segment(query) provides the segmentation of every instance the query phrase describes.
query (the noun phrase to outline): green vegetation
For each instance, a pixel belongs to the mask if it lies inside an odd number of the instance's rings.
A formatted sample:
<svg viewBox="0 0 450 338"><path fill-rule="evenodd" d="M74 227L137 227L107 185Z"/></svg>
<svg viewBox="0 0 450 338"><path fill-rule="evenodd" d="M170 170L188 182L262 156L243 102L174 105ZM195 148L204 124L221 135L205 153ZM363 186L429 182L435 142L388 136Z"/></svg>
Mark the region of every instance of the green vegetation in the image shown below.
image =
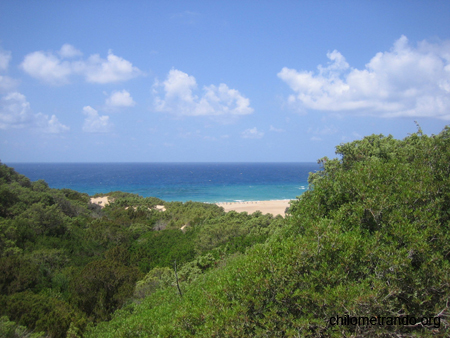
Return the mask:
<svg viewBox="0 0 450 338"><path fill-rule="evenodd" d="M41 337L228 337L449 337L450 261L450 128L446 127L439 135L428 137L420 131L402 140L376 135L336 147L339 159L321 159L323 170L309 176L310 189L292 203L286 219L269 215L223 212L222 208L211 204L167 202L116 192L113 203L102 209L90 203L87 195L68 190L51 190L43 181L31 182L4 165L0 166L0 317L0 333L7 337ZM334 325L331 317L416 317L416 321L403 325ZM433 317L433 325L419 322L422 317ZM158 204L164 204L166 212L151 209Z"/></svg>
<svg viewBox="0 0 450 338"><path fill-rule="evenodd" d="M270 229L280 227L284 222L282 218L257 213L253 215L233 213L226 214L217 204L166 202L156 198L145 198L128 193L116 192L109 194L113 202L104 208L90 202L89 195L66 189L50 189L44 181L32 182L5 165L0 165L0 337L83 337L88 328L102 321L108 321L116 310L129 307L160 289L171 286L175 281L173 269L176 260L180 282L192 281L218 264L227 257L237 252L243 252L255 243L262 243L269 237ZM155 210L155 205L165 205L166 211Z"/></svg>

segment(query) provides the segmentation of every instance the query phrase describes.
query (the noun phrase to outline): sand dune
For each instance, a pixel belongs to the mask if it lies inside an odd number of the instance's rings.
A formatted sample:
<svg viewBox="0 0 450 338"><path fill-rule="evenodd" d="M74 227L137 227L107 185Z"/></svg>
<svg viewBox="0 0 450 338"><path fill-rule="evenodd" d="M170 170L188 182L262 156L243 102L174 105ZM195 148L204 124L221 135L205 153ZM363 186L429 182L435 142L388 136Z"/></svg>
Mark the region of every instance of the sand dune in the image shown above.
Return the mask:
<svg viewBox="0 0 450 338"><path fill-rule="evenodd" d="M102 208L109 204L109 196L104 196L102 197L90 198L90 202L93 203L100 205Z"/></svg>

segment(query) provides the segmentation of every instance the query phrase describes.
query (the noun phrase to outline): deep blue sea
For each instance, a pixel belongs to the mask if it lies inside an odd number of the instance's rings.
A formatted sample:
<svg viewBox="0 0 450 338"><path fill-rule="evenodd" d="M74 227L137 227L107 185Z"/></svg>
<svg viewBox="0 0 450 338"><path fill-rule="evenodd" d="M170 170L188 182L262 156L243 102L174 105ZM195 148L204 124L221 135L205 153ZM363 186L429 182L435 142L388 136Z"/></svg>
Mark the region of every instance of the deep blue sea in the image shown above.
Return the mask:
<svg viewBox="0 0 450 338"><path fill-rule="evenodd" d="M168 201L180 201L221 202L293 199L303 193L308 187L307 180L309 173L319 170L319 165L315 163L5 163L20 173L28 177L33 181L43 179L53 188L67 188L93 195L97 193L107 193L113 191L121 191L133 193L146 197L153 196Z"/></svg>

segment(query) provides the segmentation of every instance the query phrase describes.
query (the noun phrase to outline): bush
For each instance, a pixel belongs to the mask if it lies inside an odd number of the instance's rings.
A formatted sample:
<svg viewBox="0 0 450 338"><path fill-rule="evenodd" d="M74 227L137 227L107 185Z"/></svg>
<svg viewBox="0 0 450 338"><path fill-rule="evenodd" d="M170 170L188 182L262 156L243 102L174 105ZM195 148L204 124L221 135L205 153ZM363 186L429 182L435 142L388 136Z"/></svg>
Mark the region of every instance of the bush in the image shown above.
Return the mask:
<svg viewBox="0 0 450 338"><path fill-rule="evenodd" d="M96 321L103 320L108 320L113 312L124 304L126 300L132 296L136 282L140 276L139 271L135 268L128 267L116 261L108 260L98 260L90 263L72 280L70 285L73 294L72 299L75 305L85 313Z"/></svg>

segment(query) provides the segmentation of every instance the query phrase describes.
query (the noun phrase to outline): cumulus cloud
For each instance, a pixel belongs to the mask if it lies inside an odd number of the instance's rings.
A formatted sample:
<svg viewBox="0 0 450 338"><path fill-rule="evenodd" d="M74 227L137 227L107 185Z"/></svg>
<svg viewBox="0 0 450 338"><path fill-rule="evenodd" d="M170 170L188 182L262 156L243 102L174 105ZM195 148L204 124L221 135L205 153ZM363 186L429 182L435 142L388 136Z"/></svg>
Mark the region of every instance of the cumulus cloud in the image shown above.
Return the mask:
<svg viewBox="0 0 450 338"><path fill-rule="evenodd" d="M109 120L109 116L106 115L100 116L97 111L93 108L89 106L85 106L83 109L83 114L86 115L83 126L82 131L90 133L104 133L109 132L112 128L112 124Z"/></svg>
<svg viewBox="0 0 450 338"><path fill-rule="evenodd" d="M109 50L107 59L103 59L97 54L92 55L86 60L81 59L82 53L74 47L68 44L64 44L58 53L38 51L26 55L21 65L22 69L31 76L38 79L53 85L62 85L69 82L70 76L78 74L84 77L87 82L98 83L109 83L129 80L143 73L130 62L120 57L115 55Z"/></svg>
<svg viewBox="0 0 450 338"><path fill-rule="evenodd" d="M113 54L111 50L108 53L107 60L103 59L97 54L90 56L87 62L85 74L87 82L102 83L107 83L125 81L135 77L141 74L141 72L138 68L133 66L132 63L124 59Z"/></svg>
<svg viewBox="0 0 450 338"><path fill-rule="evenodd" d="M106 105L109 107L131 107L135 106L136 102L133 99L128 91L124 90L120 91L116 91L112 92L110 96L106 99Z"/></svg>
<svg viewBox="0 0 450 338"><path fill-rule="evenodd" d="M41 131L39 132L58 134L68 131L70 128L60 123L55 115L49 116L42 113L38 113L36 114L31 111L30 105L25 96L13 89L18 85L18 81L7 76L0 75L0 92L7 94L0 98L0 129L26 128L27 127ZM0 71L7 71L11 58L11 52L0 50Z"/></svg>
<svg viewBox="0 0 450 338"><path fill-rule="evenodd" d="M32 77L39 79L51 84L65 84L69 82L69 76L75 72L76 72L75 65L71 62L62 60L53 54L39 51L26 55L24 60L21 65L21 68ZM79 65L80 69L82 66L80 63Z"/></svg>
<svg viewBox="0 0 450 338"><path fill-rule="evenodd" d="M41 131L47 133L59 134L68 131L70 128L60 123L55 115L50 116L40 113L34 115L31 111L30 105L23 94L16 92L8 94L1 98L0 103L0 129L22 128L27 127L33 128Z"/></svg>
<svg viewBox="0 0 450 338"><path fill-rule="evenodd" d="M264 136L264 132L261 132L257 130L257 127L253 127L255 128L251 128L247 129L241 133L242 138L257 139L259 139L263 137Z"/></svg>
<svg viewBox="0 0 450 338"><path fill-rule="evenodd" d="M165 81L161 83L156 82L153 87L153 93L155 97L154 105L155 111L165 112L181 116L235 116L251 114L254 110L250 106L250 101L234 89L230 89L227 85L222 83L218 86L212 85L203 87L203 96L195 96L194 92L197 88L197 84L194 77L173 68L169 73ZM162 90L163 96L159 95Z"/></svg>
<svg viewBox="0 0 450 338"><path fill-rule="evenodd" d="M82 56L82 52L77 49L73 46L69 44L64 44L58 53L62 58L74 58L72 57Z"/></svg>
<svg viewBox="0 0 450 338"><path fill-rule="evenodd" d="M294 93L288 97L288 103L302 110L315 110L351 113L384 117L404 116L409 117L431 117L450 120L450 41L432 44L425 41L421 42L415 47L410 47L407 37L403 36L394 43L390 51L377 53L363 69L352 68L341 54L335 50L327 55L330 61L326 67L319 65L317 72L307 71L299 71L285 67L277 74L280 79L287 83Z"/></svg>
<svg viewBox="0 0 450 338"><path fill-rule="evenodd" d="M39 113L35 115L35 121L36 127L40 129L44 132L46 133L57 134L69 131L71 129L67 126L66 126L59 122L59 121L55 115L52 115L49 119L49 116L41 113Z"/></svg>
<svg viewBox="0 0 450 338"><path fill-rule="evenodd" d="M27 124L30 123L32 119L30 111L30 105L26 100L25 96L17 92L13 92L15 93L10 93L5 96L1 98L0 109L0 129L19 128L23 127Z"/></svg>

